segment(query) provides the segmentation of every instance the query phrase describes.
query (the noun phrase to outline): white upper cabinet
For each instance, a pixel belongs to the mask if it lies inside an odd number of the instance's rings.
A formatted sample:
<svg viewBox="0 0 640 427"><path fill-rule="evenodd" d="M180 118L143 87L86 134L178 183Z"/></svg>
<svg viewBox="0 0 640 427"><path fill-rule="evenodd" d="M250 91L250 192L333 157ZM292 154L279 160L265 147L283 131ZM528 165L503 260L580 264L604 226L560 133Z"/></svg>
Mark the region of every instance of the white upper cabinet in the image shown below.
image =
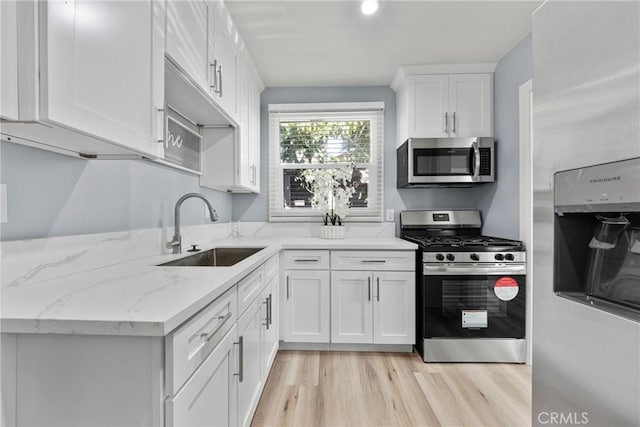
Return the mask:
<svg viewBox="0 0 640 427"><path fill-rule="evenodd" d="M1 79L0 92L2 95L0 99L0 117L12 120L18 120L18 64L17 60L18 56L17 29L17 5L15 0L8 0L0 2L0 19L2 31L0 39L0 68L1 66L0 75Z"/></svg>
<svg viewBox="0 0 640 427"><path fill-rule="evenodd" d="M413 76L409 77L407 83L408 87L407 98L409 109L408 121L409 125L409 134L413 137L420 137L424 136L437 137L448 137L447 124L449 105L449 80L447 75L429 75L427 76Z"/></svg>
<svg viewBox="0 0 640 427"><path fill-rule="evenodd" d="M167 21L166 32L167 36L166 53L171 59L228 117L237 122L239 109L238 102L238 71L237 44L241 41L236 28L222 0L191 1L177 0L168 0L167 5Z"/></svg>
<svg viewBox="0 0 640 427"><path fill-rule="evenodd" d="M209 16L209 58L213 73L213 86L212 95L221 107L233 118L237 120L238 110L238 59L237 50L240 39L227 8L222 0L214 0Z"/></svg>
<svg viewBox="0 0 640 427"><path fill-rule="evenodd" d="M260 95L264 87L249 54L245 49L241 49L239 57L238 90L238 117L239 125L237 129L208 129L201 131L204 137L203 160L203 171L200 181L201 186L235 192L248 192L259 193L260 189Z"/></svg>
<svg viewBox="0 0 640 427"><path fill-rule="evenodd" d="M492 74L457 74L449 76L449 109L451 116L449 132L451 136L462 137L489 137L493 135L492 103L493 95Z"/></svg>
<svg viewBox="0 0 640 427"><path fill-rule="evenodd" d="M209 55L208 39L209 19L211 4L206 1L194 1L168 0L167 5L166 36L166 53L189 77L205 91L209 92L213 70L208 61Z"/></svg>
<svg viewBox="0 0 640 427"><path fill-rule="evenodd" d="M414 70L411 74L399 73L392 86L396 92L397 100L397 138L396 145L400 145L408 138L485 137L493 137L493 74L488 72L460 73L451 74L421 73ZM450 68L443 66L435 69L446 70ZM481 69L493 69L485 64Z"/></svg>
<svg viewBox="0 0 640 427"><path fill-rule="evenodd" d="M164 57L164 3L150 0L124 2L79 0L71 1L56 0L45 2L17 2L18 56L11 59L17 65L20 77L18 88L19 106L19 119L31 124L10 123L3 127L3 135L8 138L46 144L46 148L55 147L56 151L87 156L102 155L123 155L137 153L147 156L156 156L161 147L159 143L164 104L163 67L158 67ZM3 72L5 67L4 50L6 31L11 32L13 27L2 27L3 51Z"/></svg>
<svg viewBox="0 0 640 427"><path fill-rule="evenodd" d="M164 105L153 105L154 91L163 89L151 87L154 62L151 53L154 42L153 9L155 2L149 1L121 2L77 0L72 2L56 1L41 4L40 18L44 18L46 25L41 25L41 49L40 106L42 118L69 127L127 146L142 152L155 154L155 143L153 136L153 109L162 109Z"/></svg>

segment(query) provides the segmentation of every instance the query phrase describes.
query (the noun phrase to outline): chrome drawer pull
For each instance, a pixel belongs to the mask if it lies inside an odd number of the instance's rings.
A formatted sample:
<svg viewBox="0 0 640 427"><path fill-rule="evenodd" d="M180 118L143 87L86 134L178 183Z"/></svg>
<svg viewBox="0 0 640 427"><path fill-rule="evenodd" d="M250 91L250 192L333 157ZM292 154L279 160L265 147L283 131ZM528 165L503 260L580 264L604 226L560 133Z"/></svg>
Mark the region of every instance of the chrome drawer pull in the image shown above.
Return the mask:
<svg viewBox="0 0 640 427"><path fill-rule="evenodd" d="M361 260L361 263L386 263L386 260Z"/></svg>
<svg viewBox="0 0 640 427"><path fill-rule="evenodd" d="M267 331L269 328L270 323L269 322L269 299L267 296L263 302L263 303L265 306L265 323L261 324L264 326L266 326Z"/></svg>
<svg viewBox="0 0 640 427"><path fill-rule="evenodd" d="M294 262L299 263L315 262L319 262L319 258L308 259L304 259L300 258L301 259L294 259Z"/></svg>
<svg viewBox="0 0 640 427"><path fill-rule="evenodd" d="M288 300L290 299L289 282L289 276L287 276L286 279L286 299Z"/></svg>
<svg viewBox="0 0 640 427"><path fill-rule="evenodd" d="M224 325L231 317L233 313L229 312L224 316L218 316L218 319L221 320L221 321L216 328L212 331L204 333L201 333L201 338L204 338L206 342L209 342L213 337Z"/></svg>
<svg viewBox="0 0 640 427"><path fill-rule="evenodd" d="M239 336L239 341L233 345L239 345L239 372L237 373L232 374L239 377L239 382L243 382L243 353L244 351L243 336Z"/></svg>

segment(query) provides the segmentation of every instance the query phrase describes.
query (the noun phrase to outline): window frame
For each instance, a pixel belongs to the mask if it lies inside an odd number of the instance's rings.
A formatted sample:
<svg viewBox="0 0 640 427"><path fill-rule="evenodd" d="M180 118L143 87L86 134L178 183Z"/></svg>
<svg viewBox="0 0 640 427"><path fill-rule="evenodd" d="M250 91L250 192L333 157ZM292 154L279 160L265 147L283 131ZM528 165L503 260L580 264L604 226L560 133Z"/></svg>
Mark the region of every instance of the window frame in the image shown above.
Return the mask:
<svg viewBox="0 0 640 427"><path fill-rule="evenodd" d="M369 120L371 124L370 147L370 163L355 163L356 168L365 167L369 169L368 208L351 208L344 222L382 222L384 201L384 102L348 102L346 103L316 103L268 104L269 142L269 177L268 216L270 222L317 222L322 215L316 208L302 208L288 209L284 208L283 175L284 169L305 169L300 163L280 164L280 121L305 120ZM335 168L334 164L317 164L317 168Z"/></svg>

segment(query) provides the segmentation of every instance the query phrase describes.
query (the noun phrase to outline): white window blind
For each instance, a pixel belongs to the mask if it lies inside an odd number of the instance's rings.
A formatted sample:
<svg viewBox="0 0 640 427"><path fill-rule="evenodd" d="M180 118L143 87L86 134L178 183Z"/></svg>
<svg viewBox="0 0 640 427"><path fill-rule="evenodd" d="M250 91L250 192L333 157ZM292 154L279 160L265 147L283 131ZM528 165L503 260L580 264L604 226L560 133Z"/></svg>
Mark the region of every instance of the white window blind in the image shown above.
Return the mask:
<svg viewBox="0 0 640 427"><path fill-rule="evenodd" d="M354 168L351 183L357 188L351 199L351 208L345 221L383 221L383 114L384 102L368 103L312 104L269 104L269 221L317 221L321 216L321 212L311 206L311 194L301 176L303 171L309 169L338 168L350 166Z"/></svg>

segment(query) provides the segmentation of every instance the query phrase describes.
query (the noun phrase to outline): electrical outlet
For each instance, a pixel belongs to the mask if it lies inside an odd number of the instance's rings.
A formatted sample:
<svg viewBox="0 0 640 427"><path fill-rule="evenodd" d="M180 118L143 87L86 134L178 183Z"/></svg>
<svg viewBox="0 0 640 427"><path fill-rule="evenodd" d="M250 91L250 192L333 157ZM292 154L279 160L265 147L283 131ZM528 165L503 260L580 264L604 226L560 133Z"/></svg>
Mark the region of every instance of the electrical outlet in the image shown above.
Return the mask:
<svg viewBox="0 0 640 427"><path fill-rule="evenodd" d="M395 213L394 209L387 209L386 212L386 221L394 221L395 219Z"/></svg>

